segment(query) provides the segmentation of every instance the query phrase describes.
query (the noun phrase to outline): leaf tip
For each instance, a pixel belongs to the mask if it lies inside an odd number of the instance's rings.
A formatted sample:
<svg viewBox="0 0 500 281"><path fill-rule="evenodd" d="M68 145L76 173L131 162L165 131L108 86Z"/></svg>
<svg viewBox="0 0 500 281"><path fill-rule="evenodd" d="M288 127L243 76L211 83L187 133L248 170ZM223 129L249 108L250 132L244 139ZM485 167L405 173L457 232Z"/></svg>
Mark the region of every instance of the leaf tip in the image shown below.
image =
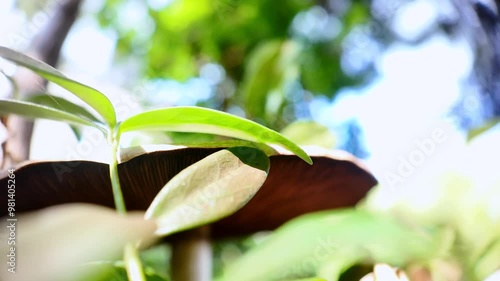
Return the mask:
<svg viewBox="0 0 500 281"><path fill-rule="evenodd" d="M313 165L313 162L309 155L306 154L305 156L307 157L301 159L305 160L304 161L310 165Z"/></svg>
<svg viewBox="0 0 500 281"><path fill-rule="evenodd" d="M310 165L313 165L313 161L312 159L302 148L298 147L297 148L297 149L293 151L292 152L297 156L303 160Z"/></svg>

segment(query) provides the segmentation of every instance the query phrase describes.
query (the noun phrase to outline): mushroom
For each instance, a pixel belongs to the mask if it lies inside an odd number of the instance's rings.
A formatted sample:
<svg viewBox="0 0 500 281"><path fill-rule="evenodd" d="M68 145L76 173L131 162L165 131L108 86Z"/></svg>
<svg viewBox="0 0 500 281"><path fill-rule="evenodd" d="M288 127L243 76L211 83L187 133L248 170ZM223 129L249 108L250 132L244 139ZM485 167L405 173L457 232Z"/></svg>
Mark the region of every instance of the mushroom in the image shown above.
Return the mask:
<svg viewBox="0 0 500 281"><path fill-rule="evenodd" d="M199 243L206 254L206 244L204 238L218 239L275 229L290 219L309 212L353 206L378 182L353 156L345 152L306 149L315 163L311 166L294 155L281 154L270 156L270 171L264 184L252 199L243 207L231 215L211 224L209 231L202 227L186 235L186 232L172 235L171 241L177 241L174 247L174 264L177 247L185 256L190 246ZM114 207L113 197L107 164L88 161L60 161L58 162L29 162L16 168L16 212L31 211L54 205L79 202ZM128 210L146 210L162 187L184 168L223 148L193 148L177 147L173 149L139 153L125 154L118 167L122 191ZM187 277L182 273L178 273L178 280L201 280L200 277ZM8 178L0 174L0 186L6 186ZM0 200L7 201L7 192L0 193ZM0 216L6 216L6 209L1 209ZM193 252L199 252L195 246Z"/></svg>

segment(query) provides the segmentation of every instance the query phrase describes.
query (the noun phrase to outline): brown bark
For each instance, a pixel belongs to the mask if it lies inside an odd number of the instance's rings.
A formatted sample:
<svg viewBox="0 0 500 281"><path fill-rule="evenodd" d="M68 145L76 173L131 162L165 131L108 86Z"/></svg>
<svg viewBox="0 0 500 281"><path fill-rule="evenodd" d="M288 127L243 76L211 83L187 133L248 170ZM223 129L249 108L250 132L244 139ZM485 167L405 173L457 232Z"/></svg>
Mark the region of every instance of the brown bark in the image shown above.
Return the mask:
<svg viewBox="0 0 500 281"><path fill-rule="evenodd" d="M48 22L34 38L31 43L27 54L53 66L57 64L61 48L66 37L78 14L80 4L82 0L68 0L66 1L55 1L54 11L51 18ZM2 120L8 131L8 139L2 146L4 154L2 168L7 168L17 164L28 159L30 152L30 146L34 122L17 116L12 115ZM26 98L34 92L46 87L47 81L29 71L24 70L18 72L14 78L19 88L19 94L20 98Z"/></svg>

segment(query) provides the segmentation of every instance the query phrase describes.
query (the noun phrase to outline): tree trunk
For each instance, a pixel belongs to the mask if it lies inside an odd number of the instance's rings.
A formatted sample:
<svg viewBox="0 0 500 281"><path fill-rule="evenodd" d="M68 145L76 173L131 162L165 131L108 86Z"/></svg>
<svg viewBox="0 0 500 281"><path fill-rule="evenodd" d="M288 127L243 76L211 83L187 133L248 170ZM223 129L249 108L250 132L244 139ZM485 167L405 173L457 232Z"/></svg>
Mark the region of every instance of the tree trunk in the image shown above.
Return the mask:
<svg viewBox="0 0 500 281"><path fill-rule="evenodd" d="M53 66L57 64L61 48L66 37L78 14L81 0L69 0L59 2L55 5L55 9L52 17L47 24L34 38L30 44L27 54ZM14 115L12 115L2 120L8 131L8 136L7 140L2 146L4 152L2 166L3 169L10 167L28 159L29 159L31 138L34 122ZM23 99L28 97L35 92L38 92L47 85L47 81L33 73L24 69L18 71L14 78L17 84L19 91L19 98Z"/></svg>

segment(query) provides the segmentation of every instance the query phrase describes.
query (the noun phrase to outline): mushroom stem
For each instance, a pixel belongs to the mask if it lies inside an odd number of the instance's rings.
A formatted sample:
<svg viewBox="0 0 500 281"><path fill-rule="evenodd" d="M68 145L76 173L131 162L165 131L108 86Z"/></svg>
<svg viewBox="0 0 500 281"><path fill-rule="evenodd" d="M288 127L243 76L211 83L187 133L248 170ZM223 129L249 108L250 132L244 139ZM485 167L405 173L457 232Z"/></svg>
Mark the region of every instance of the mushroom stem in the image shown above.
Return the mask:
<svg viewBox="0 0 500 281"><path fill-rule="evenodd" d="M173 281L210 281L212 278L212 252L210 240L209 226L203 226L198 228L184 232L176 239L172 243L171 276Z"/></svg>

